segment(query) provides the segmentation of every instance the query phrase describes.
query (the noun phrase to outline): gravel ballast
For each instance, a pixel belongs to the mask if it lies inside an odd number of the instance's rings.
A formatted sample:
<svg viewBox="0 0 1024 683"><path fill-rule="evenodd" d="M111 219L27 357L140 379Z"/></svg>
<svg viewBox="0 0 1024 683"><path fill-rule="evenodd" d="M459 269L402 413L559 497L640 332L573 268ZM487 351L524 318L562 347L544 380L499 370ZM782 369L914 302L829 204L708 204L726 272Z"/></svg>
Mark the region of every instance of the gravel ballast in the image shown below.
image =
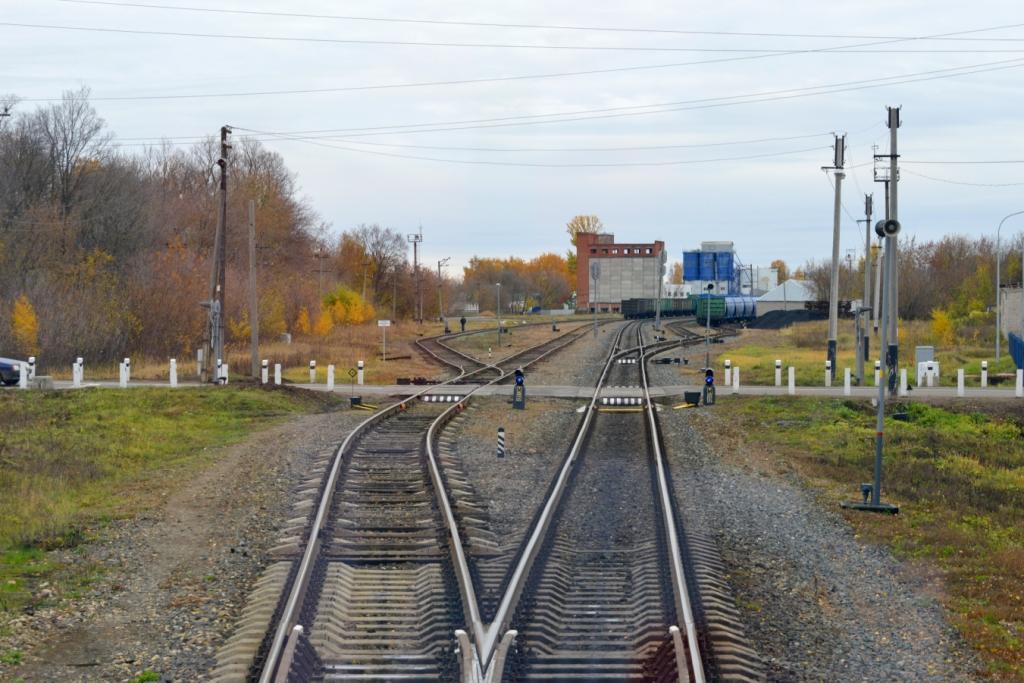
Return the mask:
<svg viewBox="0 0 1024 683"><path fill-rule="evenodd" d="M760 472L739 453L719 455L709 443L730 426L707 409L684 411L663 410L660 416L676 494L686 527L698 529L716 540L728 571L751 645L767 663L769 681L977 681L975 661L920 578L916 578L884 548L861 543L838 513L825 509L795 476Z"/></svg>
<svg viewBox="0 0 1024 683"><path fill-rule="evenodd" d="M268 561L267 551L277 539L299 482L309 475L309 464L319 455L335 449L366 413L344 411L299 417L260 432L218 454L216 462L180 485L163 503L139 518L115 523L96 540L62 561L94 563L104 568L103 577L80 598L19 618L13 632L0 645L27 652L24 663L1 674L30 681L127 681L144 671L159 672L168 681L202 681L212 666L217 649L231 631L254 581Z"/></svg>

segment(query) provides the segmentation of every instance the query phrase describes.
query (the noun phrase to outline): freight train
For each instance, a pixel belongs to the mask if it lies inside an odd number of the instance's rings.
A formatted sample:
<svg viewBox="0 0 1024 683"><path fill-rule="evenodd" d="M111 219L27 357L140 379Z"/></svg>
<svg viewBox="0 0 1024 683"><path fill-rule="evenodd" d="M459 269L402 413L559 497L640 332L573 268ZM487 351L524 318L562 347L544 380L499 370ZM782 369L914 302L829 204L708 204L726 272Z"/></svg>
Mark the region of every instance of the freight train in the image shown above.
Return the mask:
<svg viewBox="0 0 1024 683"><path fill-rule="evenodd" d="M756 298L748 296L715 296L703 295L695 299L694 314L699 322L708 320L710 311L710 323L715 324L722 322L739 322L753 320L756 316Z"/></svg>
<svg viewBox="0 0 1024 683"><path fill-rule="evenodd" d="M654 318L657 311L659 300L652 298L635 298L621 301L621 310L624 317L628 319L647 318ZM689 316L694 314L694 299L688 298L662 298L660 301L661 317L669 317Z"/></svg>

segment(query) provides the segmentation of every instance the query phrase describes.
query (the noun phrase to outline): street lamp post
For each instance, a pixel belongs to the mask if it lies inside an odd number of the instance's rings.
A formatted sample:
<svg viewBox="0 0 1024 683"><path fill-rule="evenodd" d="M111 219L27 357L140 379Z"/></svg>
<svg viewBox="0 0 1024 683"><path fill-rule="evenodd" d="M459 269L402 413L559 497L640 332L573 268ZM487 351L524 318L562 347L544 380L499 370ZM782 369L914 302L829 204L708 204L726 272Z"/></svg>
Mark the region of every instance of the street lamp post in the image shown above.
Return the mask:
<svg viewBox="0 0 1024 683"><path fill-rule="evenodd" d="M501 337L502 327L500 309L500 300L501 284L499 281L496 285L496 299L497 335L497 347L500 351L501 345Z"/></svg>
<svg viewBox="0 0 1024 683"><path fill-rule="evenodd" d="M1006 220L1013 217L1024 214L1024 211L1018 211L1009 214L1002 219L997 228L996 253L996 335L995 358L997 362L1000 358L1001 352L1001 308L1000 304L1001 292L1001 258L1000 235L1001 229ZM1022 253L1022 273L1024 273L1024 253ZM1024 309L1022 309L1022 316L1024 316Z"/></svg>

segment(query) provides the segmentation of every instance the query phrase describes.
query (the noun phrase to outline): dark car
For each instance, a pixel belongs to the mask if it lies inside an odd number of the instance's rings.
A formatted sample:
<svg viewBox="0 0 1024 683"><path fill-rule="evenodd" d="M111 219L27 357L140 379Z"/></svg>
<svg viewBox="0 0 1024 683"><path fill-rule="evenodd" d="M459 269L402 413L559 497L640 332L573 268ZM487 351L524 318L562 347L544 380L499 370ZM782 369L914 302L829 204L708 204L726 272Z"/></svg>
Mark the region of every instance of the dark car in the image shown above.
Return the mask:
<svg viewBox="0 0 1024 683"><path fill-rule="evenodd" d="M19 379L19 364L25 362L13 359L0 357L0 384L9 385L14 385L18 383Z"/></svg>

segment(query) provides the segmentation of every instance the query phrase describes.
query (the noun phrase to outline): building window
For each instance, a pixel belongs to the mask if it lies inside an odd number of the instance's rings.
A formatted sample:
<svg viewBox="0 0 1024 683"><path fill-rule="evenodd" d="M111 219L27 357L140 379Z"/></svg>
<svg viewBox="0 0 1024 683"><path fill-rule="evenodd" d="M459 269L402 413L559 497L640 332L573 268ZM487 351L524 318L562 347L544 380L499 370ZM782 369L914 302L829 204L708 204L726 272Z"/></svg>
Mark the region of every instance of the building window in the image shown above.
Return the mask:
<svg viewBox="0 0 1024 683"><path fill-rule="evenodd" d="M608 254L608 249L603 249L602 252L604 254Z"/></svg>
<svg viewBox="0 0 1024 683"><path fill-rule="evenodd" d="M634 248L633 251L634 254L640 254L640 249L638 248Z"/></svg>
<svg viewBox="0 0 1024 683"><path fill-rule="evenodd" d="M596 254L597 252L596 248L591 248L590 251L591 254Z"/></svg>
<svg viewBox="0 0 1024 683"><path fill-rule="evenodd" d="M611 253L613 254L617 254L619 253L617 248L613 248Z"/></svg>
<svg viewBox="0 0 1024 683"><path fill-rule="evenodd" d="M647 255L651 255L652 254L652 250L651 248L647 248L646 247L645 252Z"/></svg>

